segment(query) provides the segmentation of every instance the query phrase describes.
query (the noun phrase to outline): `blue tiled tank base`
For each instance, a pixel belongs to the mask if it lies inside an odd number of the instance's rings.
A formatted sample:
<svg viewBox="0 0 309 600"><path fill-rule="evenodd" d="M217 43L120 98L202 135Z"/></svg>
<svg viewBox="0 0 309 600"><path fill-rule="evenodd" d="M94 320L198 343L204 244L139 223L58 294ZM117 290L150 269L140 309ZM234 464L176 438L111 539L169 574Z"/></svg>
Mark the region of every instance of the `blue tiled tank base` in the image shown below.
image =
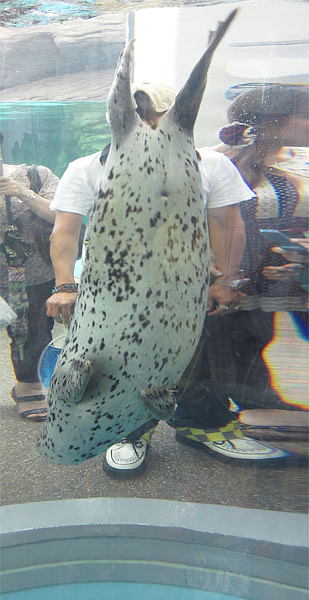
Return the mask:
<svg viewBox="0 0 309 600"><path fill-rule="evenodd" d="M91 598L91 600L126 600L155 600L242 600L241 598L228 595L217 594L212 592L203 591L179 587L153 584L117 583L110 583L87 583L53 586L24 590L16 592L6 593L1 596L1 600L60 600L83 600L86 598Z"/></svg>

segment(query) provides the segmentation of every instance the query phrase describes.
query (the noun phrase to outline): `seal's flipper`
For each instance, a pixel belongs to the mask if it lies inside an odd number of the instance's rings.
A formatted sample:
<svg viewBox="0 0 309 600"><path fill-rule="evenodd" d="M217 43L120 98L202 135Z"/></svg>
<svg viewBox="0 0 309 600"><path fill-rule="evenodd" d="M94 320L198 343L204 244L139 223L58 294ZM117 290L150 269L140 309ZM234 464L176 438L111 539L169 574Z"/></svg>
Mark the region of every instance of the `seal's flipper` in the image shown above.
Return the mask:
<svg viewBox="0 0 309 600"><path fill-rule="evenodd" d="M113 140L116 144L121 142L124 137L128 135L139 119L135 111L135 103L132 95L131 86L132 72L133 50L134 39L126 47L121 54L117 65L115 77L110 91L107 98L107 104L108 118Z"/></svg>
<svg viewBox="0 0 309 600"><path fill-rule="evenodd" d="M169 389L165 387L154 386L149 388L141 390L141 395L147 407L150 411L155 419L168 419L173 414L175 407L175 389Z"/></svg>
<svg viewBox="0 0 309 600"><path fill-rule="evenodd" d="M82 399L90 378L91 374L93 374L94 370L92 363L88 360L78 359L73 359L61 364L61 360L57 364L52 378L50 387L51 391L57 386L59 396L64 402L71 403L79 403Z"/></svg>
<svg viewBox="0 0 309 600"><path fill-rule="evenodd" d="M162 119L168 118L187 131L192 133L195 122L206 86L208 71L214 51L223 37L234 18L238 9L233 10L224 22L220 22L216 30L209 35L209 44L207 49L193 70L185 85L178 94L173 105Z"/></svg>

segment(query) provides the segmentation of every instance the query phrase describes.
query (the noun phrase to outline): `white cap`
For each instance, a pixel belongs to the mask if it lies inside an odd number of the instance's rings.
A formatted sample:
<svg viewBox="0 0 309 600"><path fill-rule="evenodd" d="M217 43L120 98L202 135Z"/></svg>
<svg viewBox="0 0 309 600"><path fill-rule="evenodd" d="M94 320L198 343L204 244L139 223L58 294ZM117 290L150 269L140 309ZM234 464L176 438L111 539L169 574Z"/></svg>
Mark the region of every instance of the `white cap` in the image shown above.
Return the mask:
<svg viewBox="0 0 309 600"><path fill-rule="evenodd" d="M132 84L132 91L133 95L137 92L141 91L145 93L149 98L153 107L154 111L159 112L167 111L173 103L176 97L176 93L174 89L170 87L161 84L151 83L143 83L139 84Z"/></svg>

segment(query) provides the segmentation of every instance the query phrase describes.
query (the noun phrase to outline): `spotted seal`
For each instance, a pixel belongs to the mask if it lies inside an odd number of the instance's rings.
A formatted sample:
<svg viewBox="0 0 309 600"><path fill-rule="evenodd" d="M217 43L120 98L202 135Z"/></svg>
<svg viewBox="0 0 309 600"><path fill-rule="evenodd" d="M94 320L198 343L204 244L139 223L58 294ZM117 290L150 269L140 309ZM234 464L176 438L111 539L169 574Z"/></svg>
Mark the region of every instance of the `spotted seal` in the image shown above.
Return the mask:
<svg viewBox="0 0 309 600"><path fill-rule="evenodd" d="M112 138L111 147L98 186L98 197L89 219L86 252L78 297L67 339L57 362L48 393L48 417L38 441L39 452L58 464L76 464L102 453L109 446L152 418L167 419L174 409L173 386L181 376L193 355L200 337L206 308L209 273L209 246L202 185L193 138L193 128L205 88L208 68L214 51L235 15L234 11L211 35L208 48L193 70L188 80L156 128L149 127L137 115L131 90L132 41L121 54L107 102Z"/></svg>

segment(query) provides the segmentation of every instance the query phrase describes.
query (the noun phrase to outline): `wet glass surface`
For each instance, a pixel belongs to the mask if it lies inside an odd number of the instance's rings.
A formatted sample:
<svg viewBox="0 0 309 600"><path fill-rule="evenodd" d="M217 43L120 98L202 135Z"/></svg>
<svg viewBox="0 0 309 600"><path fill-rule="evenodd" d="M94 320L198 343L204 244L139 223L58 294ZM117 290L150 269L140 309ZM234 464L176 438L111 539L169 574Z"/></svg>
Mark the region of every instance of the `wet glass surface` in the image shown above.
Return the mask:
<svg viewBox="0 0 309 600"><path fill-rule="evenodd" d="M3 170L0 174L1 295L16 311L18 319L0 331L1 392L1 505L89 498L150 498L255 509L293 513L308 512L308 203L309 199L308 100L308 3L300 1L252 2L121 0L4 1L0 5L0 123ZM96 153L94 171L79 162L71 178L72 190L62 189L63 210L73 217L65 231L66 246L58 236L57 285L81 279L80 290L87 300L69 305L74 341L66 342L65 303L53 309L58 322L47 321L45 306L55 282L48 249L52 225L41 203L52 201L58 182L71 162ZM195 124L194 141L198 157L188 141L195 83L190 90L177 144L165 129L164 114L204 51L210 31L235 7L241 9L214 54L204 96ZM106 145L118 134L113 129L113 113L124 99L115 92L108 125L107 99L121 49L134 38L133 78L138 115L152 126L142 147L137 132L119 138L110 151ZM49 429L43 440L50 456L64 434L69 439L75 427L79 435L65 446L66 466L60 449L55 462L38 452L37 443L46 414L45 395L58 356L65 343L73 361L60 386L61 394L50 391ZM101 196L90 218L83 253L72 272L77 254L76 216L85 223L101 182ZM99 584L44 589L44 597L102 593ZM155 585L154 597L197 598L209 597L207 592ZM107 595L132 592L132 597L153 593L133 584L112 584ZM90 359L90 375L86 386L74 359ZM204 223L204 207L196 214L196 202L205 193L211 252ZM206 314L204 285L208 259L211 263L209 306ZM176 397L177 409L156 423L164 402L168 405ZM145 81L169 87L149 90L150 108L143 94ZM126 103L117 126L124 129L130 108ZM127 446L106 447L135 432ZM250 187L245 189L235 177L236 167ZM148 151L148 143L161 131L163 138ZM40 597L41 589L28 590L29 597ZM76 406L79 420L69 427ZM197 173L203 172L203 190ZM116 189L114 203L107 201ZM70 401L60 397L65 389ZM95 416L86 428L89 413ZM68 271L66 259L73 252ZM99 269L93 281L92 268Z"/></svg>
<svg viewBox="0 0 309 600"><path fill-rule="evenodd" d="M106 101L119 54L127 39L135 39L134 82L159 82L178 91L204 50L208 32L236 6L242 9L214 55L203 102L195 126L195 147L213 149L233 160L252 187L252 195L240 203L247 244L240 264L233 270L227 258L233 255L227 240L240 236L231 211L223 222L221 212L208 212L212 241L217 238L217 262L213 262L212 283L220 281L220 272L226 268L228 284L240 281L242 294L230 309L230 285L218 284L212 308L220 313L208 315L197 351L189 356L177 399L181 410L172 426L161 420L155 431L147 455L147 471L129 479L113 477L102 470L103 453L80 464L66 466L50 463L37 452L36 441L43 425L21 418L10 396L16 382L9 355L9 340L4 328L0 333L2 436L2 467L1 504L9 504L86 497L119 497L157 498L280 511L306 513L308 508L308 298L307 255L297 252L297 245L289 254L273 229L305 246L308 235L308 101L297 114L280 95L268 115L268 129L263 131L263 156L256 144L257 128L266 116L250 117L250 107L229 117L228 108L239 95L261 90L265 96L279 85L299 89L308 86L308 2L260 2L161 2L115 2L109 1L25 2L4 1L0 8L0 43L3 59L0 68L0 129L3 134L3 163L13 168L3 174L10 178L14 165L42 165L60 178L71 161L101 151L112 138L106 115ZM145 344L143 368L137 368L132 355L125 369L138 378L138 385L143 388L142 376L156 361ZM39 262L31 284L51 282L51 266ZM166 316L166 330L158 342L168 349L172 334L167 327L180 310L180 301ZM1 295L8 299L5 256L1 255ZM157 217L154 224L161 233L150 251L172 246L163 236ZM138 327L152 320L155 308L142 306ZM7 215L3 193L1 197L1 243L4 238ZM64 338L65 327L57 322L53 330L53 338ZM238 145L218 133L225 127L225 134L244 136ZM118 230L113 223L106 245L111 248ZM193 300L181 325L193 318ZM34 334L39 330L39 309L35 307ZM180 178L179 167L175 166L173 153L168 164ZM138 156L138 145L132 145L128 160ZM19 175L18 183L28 185L25 171ZM162 295L172 276L160 282ZM18 214L24 206L22 198L14 205ZM170 250L169 266L179 258ZM183 335L183 347L189 344L186 331ZM165 356L163 351L156 369L160 369ZM47 189L51 200L56 186ZM272 143L281 135L282 146ZM160 270L152 266L153 279ZM232 185L230 192L232 201L236 189ZM274 243L282 251L273 252ZM260 229L273 231L262 235Z"/></svg>

